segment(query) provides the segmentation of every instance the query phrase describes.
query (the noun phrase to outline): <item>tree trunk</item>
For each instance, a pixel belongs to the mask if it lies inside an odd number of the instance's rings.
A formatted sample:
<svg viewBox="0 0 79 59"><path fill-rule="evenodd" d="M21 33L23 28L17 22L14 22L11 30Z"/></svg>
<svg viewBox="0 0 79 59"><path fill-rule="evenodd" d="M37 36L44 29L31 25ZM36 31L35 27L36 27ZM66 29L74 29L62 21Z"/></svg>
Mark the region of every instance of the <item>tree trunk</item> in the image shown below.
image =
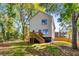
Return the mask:
<svg viewBox="0 0 79 59"><path fill-rule="evenodd" d="M3 24L1 24L2 28L3 40L4 42L6 40L5 29Z"/></svg>
<svg viewBox="0 0 79 59"><path fill-rule="evenodd" d="M72 20L72 47L73 49L77 49L77 26L76 23L77 25L77 20L75 20L75 13L73 13Z"/></svg>
<svg viewBox="0 0 79 59"><path fill-rule="evenodd" d="M27 27L27 23L26 25L24 18L25 15L23 13L23 4L21 4L20 7L21 8L20 11L20 18L22 23L22 27L23 39L26 43L27 39L29 39L29 31ZM30 17L30 16L29 15L29 17ZM27 29L26 30L26 28L27 28Z"/></svg>
<svg viewBox="0 0 79 59"><path fill-rule="evenodd" d="M21 4L20 7L21 8L20 11L20 19L22 23L22 34L23 34L22 38L24 41L24 22L23 15L23 11L22 13L23 7L22 9L23 5L22 7L23 4Z"/></svg>

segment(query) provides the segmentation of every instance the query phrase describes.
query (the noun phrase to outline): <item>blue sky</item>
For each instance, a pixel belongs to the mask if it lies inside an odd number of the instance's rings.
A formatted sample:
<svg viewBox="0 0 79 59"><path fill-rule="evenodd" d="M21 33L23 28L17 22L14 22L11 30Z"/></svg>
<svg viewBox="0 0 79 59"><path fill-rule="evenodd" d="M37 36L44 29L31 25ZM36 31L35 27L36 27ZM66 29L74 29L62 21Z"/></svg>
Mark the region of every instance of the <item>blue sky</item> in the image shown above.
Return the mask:
<svg viewBox="0 0 79 59"><path fill-rule="evenodd" d="M54 30L57 32L59 32L59 22L58 24L57 20L59 17L60 16L56 16L54 13L53 15L55 26L56 29Z"/></svg>

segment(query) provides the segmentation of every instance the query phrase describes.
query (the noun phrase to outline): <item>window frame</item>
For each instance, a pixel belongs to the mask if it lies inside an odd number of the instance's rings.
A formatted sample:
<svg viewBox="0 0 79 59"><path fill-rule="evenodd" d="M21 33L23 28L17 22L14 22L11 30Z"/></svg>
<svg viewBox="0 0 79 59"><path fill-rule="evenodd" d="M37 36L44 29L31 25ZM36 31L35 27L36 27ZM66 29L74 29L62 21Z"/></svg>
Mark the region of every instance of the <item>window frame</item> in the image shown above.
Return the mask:
<svg viewBox="0 0 79 59"><path fill-rule="evenodd" d="M42 19L41 23L43 24L41 25L47 25L48 24L48 20L46 19Z"/></svg>
<svg viewBox="0 0 79 59"><path fill-rule="evenodd" d="M44 35L48 35L49 32L48 29L43 29L42 31Z"/></svg>

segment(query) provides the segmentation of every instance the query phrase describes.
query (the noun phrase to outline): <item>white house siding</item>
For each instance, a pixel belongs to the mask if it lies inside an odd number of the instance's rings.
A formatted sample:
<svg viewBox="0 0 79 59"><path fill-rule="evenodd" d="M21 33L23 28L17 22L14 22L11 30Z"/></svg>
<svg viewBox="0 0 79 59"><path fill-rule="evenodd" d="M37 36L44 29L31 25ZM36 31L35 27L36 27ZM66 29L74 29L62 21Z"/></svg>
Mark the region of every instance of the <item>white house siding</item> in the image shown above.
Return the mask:
<svg viewBox="0 0 79 59"><path fill-rule="evenodd" d="M54 25L53 23L55 22L52 22L52 16L49 16L41 12L38 13L38 14L31 19L30 20L30 31L34 31L33 30L36 32L40 31L38 30L41 29L39 30L48 29L48 35L44 35L44 37L50 37L54 38L55 34L54 36L55 32ZM42 25L41 21L43 20L41 19L47 19L48 22L47 25Z"/></svg>

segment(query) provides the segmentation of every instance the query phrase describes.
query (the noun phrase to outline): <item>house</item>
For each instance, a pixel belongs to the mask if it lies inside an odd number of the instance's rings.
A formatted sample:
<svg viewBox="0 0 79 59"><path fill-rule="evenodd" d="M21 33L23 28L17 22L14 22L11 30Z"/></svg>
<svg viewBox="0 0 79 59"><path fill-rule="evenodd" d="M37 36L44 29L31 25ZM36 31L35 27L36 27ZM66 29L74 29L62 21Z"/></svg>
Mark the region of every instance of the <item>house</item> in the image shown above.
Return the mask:
<svg viewBox="0 0 79 59"><path fill-rule="evenodd" d="M66 36L66 38L72 39L72 29L71 31L67 31ZM79 40L79 31L77 29L77 40Z"/></svg>
<svg viewBox="0 0 79 59"><path fill-rule="evenodd" d="M35 16L30 19L30 31L33 32L31 31L39 32L43 33L43 39L44 37L46 41L52 41L55 37L55 26L53 16L51 16L47 14L42 12L38 12Z"/></svg>
<svg viewBox="0 0 79 59"><path fill-rule="evenodd" d="M55 37L66 37L64 36L68 33L64 32L55 32Z"/></svg>

